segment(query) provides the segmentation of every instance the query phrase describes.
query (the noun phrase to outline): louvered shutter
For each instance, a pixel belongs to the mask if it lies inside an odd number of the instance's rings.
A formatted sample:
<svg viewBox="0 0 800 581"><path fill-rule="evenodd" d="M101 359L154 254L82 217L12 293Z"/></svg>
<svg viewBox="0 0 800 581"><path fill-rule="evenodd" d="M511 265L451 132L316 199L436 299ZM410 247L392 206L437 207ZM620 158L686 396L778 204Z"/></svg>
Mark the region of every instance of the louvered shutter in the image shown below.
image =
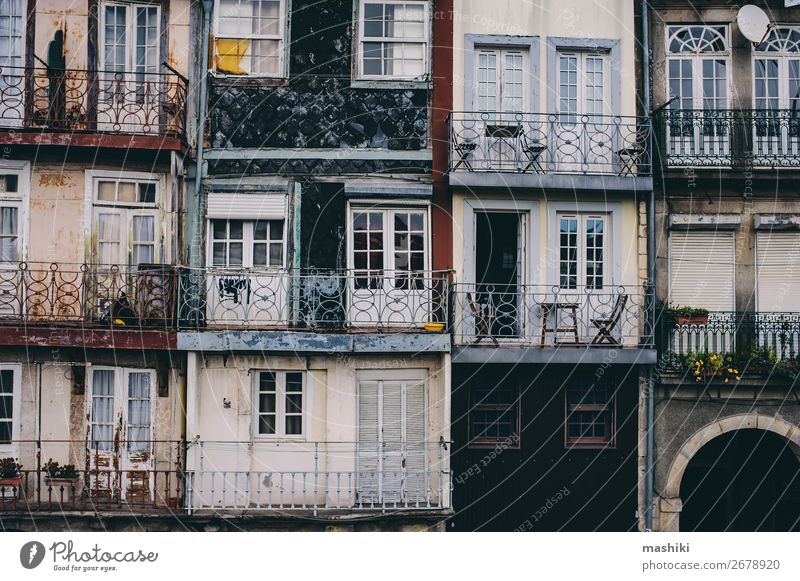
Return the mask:
<svg viewBox="0 0 800 581"><path fill-rule="evenodd" d="M378 406L379 398L379 385L377 381L360 381L358 387L358 407L359 411L358 428L358 472L357 476L358 486L358 503L362 505L379 504L379 492L378 488L380 451Z"/></svg>
<svg viewBox="0 0 800 581"><path fill-rule="evenodd" d="M706 308L711 311L734 311L734 270L735 258L733 233L723 232L673 232L670 236L670 299L672 305L683 305Z"/></svg>
<svg viewBox="0 0 800 581"><path fill-rule="evenodd" d="M383 474L382 482L383 498L386 503L400 503L402 496L403 426L404 422L403 395L404 382L400 381L382 381L382 430L383 452L382 462Z"/></svg>
<svg viewBox="0 0 800 581"><path fill-rule="evenodd" d="M756 260L757 272L757 311L762 312L800 312L800 233L794 232L757 232L757 256Z"/></svg>
<svg viewBox="0 0 800 581"><path fill-rule="evenodd" d="M410 505L422 505L426 500L426 493L429 486L426 469L425 428L425 383L421 381L411 381L406 383L406 431L405 435L404 482L405 500Z"/></svg>

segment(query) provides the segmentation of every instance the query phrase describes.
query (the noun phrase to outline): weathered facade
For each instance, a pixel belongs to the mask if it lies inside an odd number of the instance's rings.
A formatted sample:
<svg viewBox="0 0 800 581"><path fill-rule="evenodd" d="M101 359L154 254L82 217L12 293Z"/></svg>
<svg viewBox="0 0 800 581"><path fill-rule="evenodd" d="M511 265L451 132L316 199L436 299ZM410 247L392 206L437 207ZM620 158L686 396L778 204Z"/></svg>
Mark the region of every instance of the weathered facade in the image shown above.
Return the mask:
<svg viewBox="0 0 800 581"><path fill-rule="evenodd" d="M449 183L453 199L453 438L454 501L457 511L450 523L451 530L628 530L637 528L638 412L642 368L655 361L649 306L646 201L652 182L648 145L650 125L637 109L634 2L491 3L455 1L454 17L453 112L450 116Z"/></svg>
<svg viewBox="0 0 800 581"><path fill-rule="evenodd" d="M663 305L660 324L655 417L655 530L798 530L797 442L798 412L796 388L800 232L797 225L799 208L792 184L796 176L796 74L800 14L782 2L758 2L773 24L760 43L746 39L737 21L738 8L723 2L654 2L650 28L659 178L656 182L657 293ZM678 308L686 306L702 309L694 314Z"/></svg>

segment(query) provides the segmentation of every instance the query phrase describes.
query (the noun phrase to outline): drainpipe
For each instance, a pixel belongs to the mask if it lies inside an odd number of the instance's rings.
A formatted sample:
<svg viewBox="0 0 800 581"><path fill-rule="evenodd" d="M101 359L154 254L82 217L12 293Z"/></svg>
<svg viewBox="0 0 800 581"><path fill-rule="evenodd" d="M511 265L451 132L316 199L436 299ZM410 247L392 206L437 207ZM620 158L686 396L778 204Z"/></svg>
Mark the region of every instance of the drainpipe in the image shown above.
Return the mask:
<svg viewBox="0 0 800 581"><path fill-rule="evenodd" d="M200 218L204 156L204 141L206 117L207 84L209 61L209 42L211 31L211 14L213 7L213 0L201 0L203 14L202 21L200 88L198 111L199 119L196 142L196 166L194 188L191 207L187 209L187 220L191 226L188 238L188 254L190 267L201 267L199 250L202 230L202 222Z"/></svg>
<svg viewBox="0 0 800 581"><path fill-rule="evenodd" d="M647 372L646 409L647 430L646 435L646 471L645 528L649 531L653 531L653 511L654 489L653 482L654 460L654 366L650 365ZM643 109L646 121L650 123L649 141L651 172L654 167L653 128L652 123L650 94L651 90L650 67L649 23L648 0L642 0L642 75L643 85L642 89ZM654 340L655 336L656 309L655 304L655 202L654 189L652 186L648 193L648 204L647 215L648 225L647 232L648 274L649 292L654 293L649 296L650 303L649 307L650 329Z"/></svg>

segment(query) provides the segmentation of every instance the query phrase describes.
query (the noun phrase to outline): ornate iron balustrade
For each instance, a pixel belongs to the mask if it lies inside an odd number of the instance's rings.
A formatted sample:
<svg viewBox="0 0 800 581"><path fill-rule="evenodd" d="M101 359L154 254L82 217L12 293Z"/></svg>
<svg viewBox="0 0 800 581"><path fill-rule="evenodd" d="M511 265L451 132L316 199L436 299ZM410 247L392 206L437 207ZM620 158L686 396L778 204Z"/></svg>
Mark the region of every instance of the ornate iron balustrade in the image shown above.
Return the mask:
<svg viewBox="0 0 800 581"><path fill-rule="evenodd" d="M100 71L71 69L2 67L0 71L0 127L15 127L53 131L88 132L184 137L186 121L187 79L174 71L166 73L149 73L130 71Z"/></svg>
<svg viewBox="0 0 800 581"><path fill-rule="evenodd" d="M648 347L653 345L652 323L647 315L648 298L653 296L651 291L636 287L608 286L598 289L583 287L572 289L560 288L556 285L524 285L459 283L453 285L454 341L460 345L513 343L546 347L562 346L597 347Z"/></svg>
<svg viewBox="0 0 800 581"><path fill-rule="evenodd" d="M487 172L505 172L635 176L650 176L652 171L649 148L650 122L644 118L615 116L527 113L474 112L454 112L449 116L450 132L450 171Z"/></svg>
<svg viewBox="0 0 800 581"><path fill-rule="evenodd" d="M740 351L769 349L776 359L793 359L800 356L800 313L768 312L741 313L733 312L709 312L708 322L681 322L665 315L660 322L660 351L667 356L685 356L691 353L715 353L730 354Z"/></svg>
<svg viewBox="0 0 800 581"><path fill-rule="evenodd" d="M123 268L113 265L62 265L54 263L48 265L23 264L0 264L0 323L37 323L70 322L114 326L173 326L176 284L176 269L167 265L142 264L137 267Z"/></svg>
<svg viewBox="0 0 800 581"><path fill-rule="evenodd" d="M323 512L444 510L450 508L449 442L376 441L372 442L199 442L187 451L186 509L190 513L209 511L220 512L307 511L315 515ZM232 458L241 458L243 453L250 456L250 463L261 468L241 469Z"/></svg>
<svg viewBox="0 0 800 581"><path fill-rule="evenodd" d="M390 330L421 329L433 323L436 330L444 330L447 322L447 275L435 272L380 271L364 272L352 271L340 272L261 271L252 269L206 268L202 269L184 269L180 284L179 318L181 327L216 326L328 329L357 328Z"/></svg>
<svg viewBox="0 0 800 581"><path fill-rule="evenodd" d="M91 441L67 440L15 441L8 442L12 447L18 449L23 467L16 477L0 479L0 511L26 512L69 511L119 511L138 513L173 511L182 507L185 498L184 487L186 477L183 467L184 443L180 441L145 440L127 441L123 437L116 440ZM42 458L54 459L62 469L69 464L75 469L71 472L49 472ZM131 462L132 450L146 450L147 454L140 454L139 462Z"/></svg>
<svg viewBox="0 0 800 581"><path fill-rule="evenodd" d="M792 110L710 110L666 109L658 112L657 121L662 167L733 167L741 169L757 168L800 167L800 112Z"/></svg>

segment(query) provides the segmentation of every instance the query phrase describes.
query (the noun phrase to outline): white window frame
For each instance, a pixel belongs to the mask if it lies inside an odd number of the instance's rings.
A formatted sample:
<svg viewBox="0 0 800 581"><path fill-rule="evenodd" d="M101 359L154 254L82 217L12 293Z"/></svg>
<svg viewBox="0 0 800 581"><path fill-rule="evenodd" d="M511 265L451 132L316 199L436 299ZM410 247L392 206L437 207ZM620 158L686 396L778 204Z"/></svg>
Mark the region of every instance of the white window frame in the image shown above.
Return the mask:
<svg viewBox="0 0 800 581"><path fill-rule="evenodd" d="M430 47L431 43L430 2L426 0L358 0L357 22L354 27L358 30L357 40L354 44L354 56L356 75L357 80L364 81L427 81L430 77ZM400 4L419 5L423 6L423 37L392 40L385 37L365 37L364 32L364 12L366 3L373 4ZM397 75L366 75L363 70L363 45L368 42L391 42L422 45L423 65L423 74L416 77Z"/></svg>
<svg viewBox="0 0 800 581"><path fill-rule="evenodd" d="M5 192L0 192L0 206L17 208L17 260L13 263L0 263L0 268L5 267L16 268L19 262L27 261L29 230L29 199L30 177L30 162L0 161L0 175L16 175L18 179L17 186L18 191L13 193Z"/></svg>
<svg viewBox="0 0 800 581"><path fill-rule="evenodd" d="M558 86L554 88L556 92L556 101L557 113L561 116L570 116L575 117L579 120L582 115L594 116L599 115L608 116L612 115L611 102L611 57L608 51L573 49L564 49L558 48L556 52L556 78ZM603 110L599 113L595 112L587 113L586 70L586 61L592 58L598 58L602 60L603 86ZM576 112L561 112L561 61L564 57L576 59Z"/></svg>
<svg viewBox="0 0 800 581"><path fill-rule="evenodd" d="M287 220L283 218L258 218L254 219L232 218L208 218L206 226L207 230L206 239L206 261L207 267L221 269L241 269L250 268L268 271L281 271L286 269L287 255ZM242 265L214 265L213 247L216 240L213 236L213 222L218 220L228 222L238 220L243 221L243 240ZM283 229L281 241L282 249L281 262L280 266L263 265L255 266L253 261L255 244L263 243L268 245L277 241L270 241L254 240L255 222L283 222ZM269 251L267 251L267 260L269 260ZM230 237L224 240L229 241ZM271 225L269 228L271 233Z"/></svg>
<svg viewBox="0 0 800 581"><path fill-rule="evenodd" d="M584 289L601 290L613 285L611 274L613 270L608 262L612 259L610 244L612 244L611 237L612 217L610 212L579 211L574 212L558 211L556 215L557 243L557 265L556 269L557 283L560 288L570 288L561 286L561 219L574 219L578 221L577 240L577 289ZM602 270L603 284L599 287L589 287L587 283L588 277L587 273L586 246L587 222L592 219L602 219L604 224L603 237L603 253Z"/></svg>
<svg viewBox="0 0 800 581"><path fill-rule="evenodd" d="M729 25L717 25L696 23L683 25L668 24L665 28L665 46L666 56L665 79L666 100L675 97L671 94L669 66L671 62L676 61L690 60L692 64L692 110L704 110L703 82L704 78L702 68L703 60L724 60L726 73L726 102L723 109L730 108L732 89L731 35ZM669 47L673 28L683 28L692 26L724 29L725 50L696 53L692 52L671 52ZM686 109L681 103L683 96L673 102L671 108L676 109Z"/></svg>
<svg viewBox="0 0 800 581"><path fill-rule="evenodd" d="M126 37L127 41L125 59L124 72L133 75L138 72L150 73L157 72L161 69L161 36L163 32L161 28L161 3L131 2L124 2L103 0L99 5L98 30L98 55L101 71L107 71L108 63L105 62L105 8L109 6L122 7L127 11L126 22ZM136 63L137 25L136 8L155 8L158 33L155 45L156 55L155 63L151 64L152 69L148 72L146 65L140 68Z"/></svg>
<svg viewBox="0 0 800 581"><path fill-rule="evenodd" d="M155 369L118 366L98 365L87 364L86 369L87 395L84 399L85 415L88 420L88 443L90 447L94 440L92 407L94 395L94 371L112 371L114 375L114 384L112 418L112 425L116 424L118 418L117 414L121 413L125 421L123 423L125 431L121 436L125 442L125 446L120 448L120 452L129 452L136 453L136 450L129 450L128 433L128 415L127 406L128 402L129 376L135 373L148 374L150 378L150 441L155 441L155 418L157 391L157 378ZM114 450L102 450L103 453L112 453ZM114 437L112 429L112 438Z"/></svg>
<svg viewBox="0 0 800 581"><path fill-rule="evenodd" d="M209 65L209 72L215 76L222 77L231 77L266 78L283 79L289 76L288 72L290 36L289 14L291 14L291 0L280 0L279 17L279 28L281 32L279 35L259 35L240 33L219 35L220 0L214 0L214 4L212 20L212 36L211 57ZM251 72L239 74L216 71L216 46L215 42L217 39L246 40L275 40L279 41L278 60L278 70L277 74Z"/></svg>
<svg viewBox="0 0 800 581"><path fill-rule="evenodd" d="M482 54L495 53L496 59L495 82L498 90L495 96L498 107L491 111L484 112L521 113L531 112L530 93L529 65L530 53L529 47L506 47L495 45L481 45L475 45L474 97L475 110L483 112L480 106L480 59ZM519 54L522 58L522 105L519 111L506 111L504 104L507 82L505 76L504 58L510 54Z"/></svg>
<svg viewBox="0 0 800 581"><path fill-rule="evenodd" d="M402 205L395 203L391 205L381 205L354 201L348 204L347 243L347 266L349 271L364 271L364 269L356 269L354 262L354 219L357 214L368 213L382 213L384 217L383 242L383 250L384 258L382 272L397 273L395 268L394 217L395 213L423 213L424 241L424 266L422 271L414 271L409 268L406 272L420 272L425 273L430 272L431 248L430 206L415 204Z"/></svg>
<svg viewBox="0 0 800 581"><path fill-rule="evenodd" d="M17 363L0 363L0 370L9 370L13 372L12 397L12 432L11 434L12 444L0 444L0 456L18 458L21 420L20 416L21 410L21 385L22 365Z"/></svg>
<svg viewBox="0 0 800 581"><path fill-rule="evenodd" d="M117 213L121 216L120 233L120 266L135 267L133 263L132 225L134 216L143 216L152 217L154 222L154 248L153 263L159 263L163 254L168 251L164 247L164 240L167 235L165 228L166 221L162 219L164 214L165 186L165 177L145 172L118 172L102 170L86 171L86 186L87 206L86 210L87 240L91 241L90 258L89 263L100 265L97 261L99 257L98 234L100 213ZM142 183L155 184L155 195L152 203L99 200L99 183L104 181L133 182L137 186Z"/></svg>
<svg viewBox="0 0 800 581"><path fill-rule="evenodd" d="M800 46L797 51L785 50L768 51L766 50L759 50L759 45L754 45L752 49L753 92L752 95L753 108L756 109L756 61L776 60L778 65L778 104L777 109L791 109L791 103L793 99L800 104L800 97L792 97L789 93L789 88L788 61L793 60L800 61ZM768 38L765 44L769 42L769 37L774 34L775 29L790 29L796 32L800 32L800 27L791 25L776 25L768 34ZM763 110L771 110L769 107Z"/></svg>
<svg viewBox="0 0 800 581"><path fill-rule="evenodd" d="M252 370L252 406L251 410L252 420L251 427L254 439L275 440L292 440L305 441L309 432L309 415L308 411L310 408L308 382L309 374L304 370L293 370L289 369L273 370L261 368ZM286 434L286 421L287 417L286 406L286 376L293 373L300 374L302 382L302 395L301 434ZM263 434L259 432L260 414L260 378L262 373L271 373L275 375L275 434Z"/></svg>

